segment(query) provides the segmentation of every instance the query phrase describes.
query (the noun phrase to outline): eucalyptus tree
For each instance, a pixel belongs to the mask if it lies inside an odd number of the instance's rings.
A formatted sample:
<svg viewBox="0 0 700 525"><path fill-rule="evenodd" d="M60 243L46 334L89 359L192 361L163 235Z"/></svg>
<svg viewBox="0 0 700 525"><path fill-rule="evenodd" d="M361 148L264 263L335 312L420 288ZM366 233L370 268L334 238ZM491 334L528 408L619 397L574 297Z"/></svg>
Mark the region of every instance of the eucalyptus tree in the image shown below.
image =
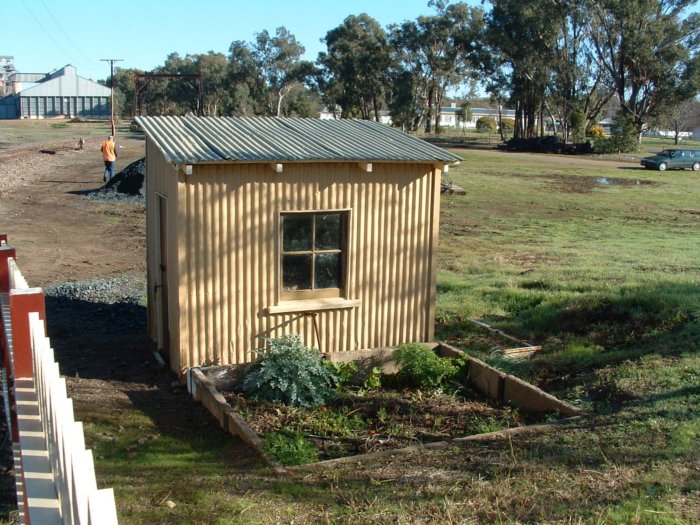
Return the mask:
<svg viewBox="0 0 700 525"><path fill-rule="evenodd" d="M484 26L484 15L481 9L469 7L465 2L451 4L443 0L431 0L430 5L436 9L435 15L421 16L415 21L405 21L401 24L390 26L390 41L392 46L396 71L395 77L408 85L398 85L397 90L401 90L403 94L414 93L413 105L419 105L422 110L414 123L417 127L424 121L426 131L430 132L433 125L437 128L440 120L441 106L447 91L475 77L482 61L484 48L481 43ZM395 106L393 112L406 114L414 109L410 104ZM409 103L407 96L399 98Z"/></svg>
<svg viewBox="0 0 700 525"><path fill-rule="evenodd" d="M234 41L229 48L230 76L239 113L280 116L286 113L286 103L295 91L303 90L303 83L314 71L313 66L310 62L300 60L305 49L285 27L281 25L272 36L267 30L256 33L254 42Z"/></svg>
<svg viewBox="0 0 700 525"><path fill-rule="evenodd" d="M562 134L564 139L568 140L571 134L575 140L583 140L586 130L595 122L602 109L615 93L607 73L593 47L590 34L592 20L586 5L586 0L551 0L556 14L553 29L556 33L556 37L553 41L554 50L551 66L551 80L547 88L545 102L549 110L549 100L553 108L550 112L553 123L560 121L563 125Z"/></svg>
<svg viewBox="0 0 700 525"><path fill-rule="evenodd" d="M229 78L231 95L233 100L232 114L238 116L251 116L259 114L265 114L267 98L266 88L264 79L255 59L255 53L252 45L242 40L238 40L231 43L229 50Z"/></svg>
<svg viewBox="0 0 700 525"><path fill-rule="evenodd" d="M558 33L553 29L560 25L556 22L558 13L553 2L537 0L491 0L492 8L487 18L487 42L506 72L512 102L516 109L514 138L529 138L538 134L537 123L540 127L539 132L543 131L545 100L546 92L551 80L552 65L555 57L555 44ZM501 75L497 67L494 74Z"/></svg>
<svg viewBox="0 0 700 525"><path fill-rule="evenodd" d="M622 134L629 139L623 142L633 148L635 142L632 138L639 135L647 123L659 115L669 103L679 104L684 100L695 97L700 89L700 24L700 14L690 11L695 2L691 0L588 0L587 5L591 15L591 37L596 54L612 81L621 106L618 124Z"/></svg>
<svg viewBox="0 0 700 525"><path fill-rule="evenodd" d="M192 55L193 63L193 71L201 74L203 83L203 96L201 113L206 116L217 116L230 114L234 101L230 90L229 79L229 64L226 56L222 53L216 53L212 51L205 54Z"/></svg>
<svg viewBox="0 0 700 525"><path fill-rule="evenodd" d="M386 82L391 58L386 33L375 19L365 13L358 15L350 15L337 27L328 31L323 40L328 50L319 54L317 62L321 69L318 82L326 104L330 106L339 105L342 109L342 118L350 118L359 117L366 120L378 120L380 108L384 99Z"/></svg>

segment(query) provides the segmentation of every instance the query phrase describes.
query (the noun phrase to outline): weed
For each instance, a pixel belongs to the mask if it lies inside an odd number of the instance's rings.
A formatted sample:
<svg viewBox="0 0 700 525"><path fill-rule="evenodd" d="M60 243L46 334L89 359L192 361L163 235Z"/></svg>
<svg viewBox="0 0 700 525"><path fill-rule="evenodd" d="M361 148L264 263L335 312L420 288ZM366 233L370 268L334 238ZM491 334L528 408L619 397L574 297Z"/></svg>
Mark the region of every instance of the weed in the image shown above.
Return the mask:
<svg viewBox="0 0 700 525"><path fill-rule="evenodd" d="M315 446L299 433L288 433L272 432L265 435L263 439L265 450L270 456L279 463L285 466L300 465L318 461L318 454Z"/></svg>
<svg viewBox="0 0 700 525"><path fill-rule="evenodd" d="M383 374L381 369L377 367L373 367L372 369L365 379L361 388L365 391L374 390L382 387L382 381L381 381Z"/></svg>
<svg viewBox="0 0 700 525"><path fill-rule="evenodd" d="M398 377L406 386L429 389L436 389L443 385L445 379L455 374L458 369L452 364L451 360L440 357L435 352L420 344L406 344L398 347L394 353L394 358L399 369Z"/></svg>
<svg viewBox="0 0 700 525"><path fill-rule="evenodd" d="M340 362L326 361L327 366L329 367L336 378L336 387L339 388L352 384L357 378L359 371L357 364L353 362Z"/></svg>

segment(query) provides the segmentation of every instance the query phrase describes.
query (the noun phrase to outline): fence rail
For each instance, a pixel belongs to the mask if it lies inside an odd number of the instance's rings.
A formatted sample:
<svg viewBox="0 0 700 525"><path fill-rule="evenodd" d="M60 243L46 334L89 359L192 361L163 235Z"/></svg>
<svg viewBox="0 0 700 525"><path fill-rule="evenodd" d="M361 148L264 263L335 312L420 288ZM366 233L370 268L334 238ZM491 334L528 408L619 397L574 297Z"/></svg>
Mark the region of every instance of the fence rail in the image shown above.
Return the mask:
<svg viewBox="0 0 700 525"><path fill-rule="evenodd" d="M91 525L107 525L118 524L113 489L97 489L92 452L86 449L82 423L75 421L72 401L67 395L65 379L61 377L50 341L45 332L44 292L39 288L30 288L15 261L15 250L6 245L6 236L0 234L0 302L2 306L2 324L0 334L6 383L4 391L9 400L9 417L15 451L15 469L18 473L17 490L21 523L36 525L52 524Z"/></svg>

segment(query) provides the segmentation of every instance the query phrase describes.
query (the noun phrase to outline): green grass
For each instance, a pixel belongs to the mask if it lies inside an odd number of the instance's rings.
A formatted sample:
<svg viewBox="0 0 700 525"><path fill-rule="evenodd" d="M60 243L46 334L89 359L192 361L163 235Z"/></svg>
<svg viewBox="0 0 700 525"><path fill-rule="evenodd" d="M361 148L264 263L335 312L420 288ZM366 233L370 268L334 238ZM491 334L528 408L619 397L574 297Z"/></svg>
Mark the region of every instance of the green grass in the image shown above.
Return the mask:
<svg viewBox="0 0 700 525"><path fill-rule="evenodd" d="M599 496L550 516L554 523L576 516L586 523L672 524L697 522L700 497L700 455L697 444L700 439L700 290L699 200L700 178L689 170L666 175L642 170L559 162L538 156L510 156L469 151L462 166L449 173L453 181L467 189L467 196L447 196L443 199L438 304L438 335L583 407L593 409L599 417L587 436L569 433L565 443L547 442L548 454L578 457L591 447L590 438L605 446L605 463L630 471L630 482L612 498ZM531 343L544 345L536 359L524 363L508 362L493 355L493 349L515 345L468 323L473 316ZM597 177L626 179L632 183L607 186L594 184ZM544 457L534 456L526 462L536 471L541 471Z"/></svg>

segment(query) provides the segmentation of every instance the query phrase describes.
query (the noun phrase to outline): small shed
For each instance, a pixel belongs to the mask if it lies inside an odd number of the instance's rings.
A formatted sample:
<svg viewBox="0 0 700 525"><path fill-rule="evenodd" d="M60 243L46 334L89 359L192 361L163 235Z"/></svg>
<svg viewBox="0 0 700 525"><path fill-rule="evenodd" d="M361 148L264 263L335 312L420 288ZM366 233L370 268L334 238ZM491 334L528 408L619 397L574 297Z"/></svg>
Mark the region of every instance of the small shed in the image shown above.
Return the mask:
<svg viewBox="0 0 700 525"><path fill-rule="evenodd" d="M137 117L146 134L146 175L149 333L176 372L184 373L189 367L210 364L240 364L252 360L251 350L264 346L266 339L292 333L300 334L306 345L328 353L389 347L408 342L427 342L433 339L439 209L441 175L445 166L462 158L381 124L367 121L274 118L188 117Z"/></svg>

